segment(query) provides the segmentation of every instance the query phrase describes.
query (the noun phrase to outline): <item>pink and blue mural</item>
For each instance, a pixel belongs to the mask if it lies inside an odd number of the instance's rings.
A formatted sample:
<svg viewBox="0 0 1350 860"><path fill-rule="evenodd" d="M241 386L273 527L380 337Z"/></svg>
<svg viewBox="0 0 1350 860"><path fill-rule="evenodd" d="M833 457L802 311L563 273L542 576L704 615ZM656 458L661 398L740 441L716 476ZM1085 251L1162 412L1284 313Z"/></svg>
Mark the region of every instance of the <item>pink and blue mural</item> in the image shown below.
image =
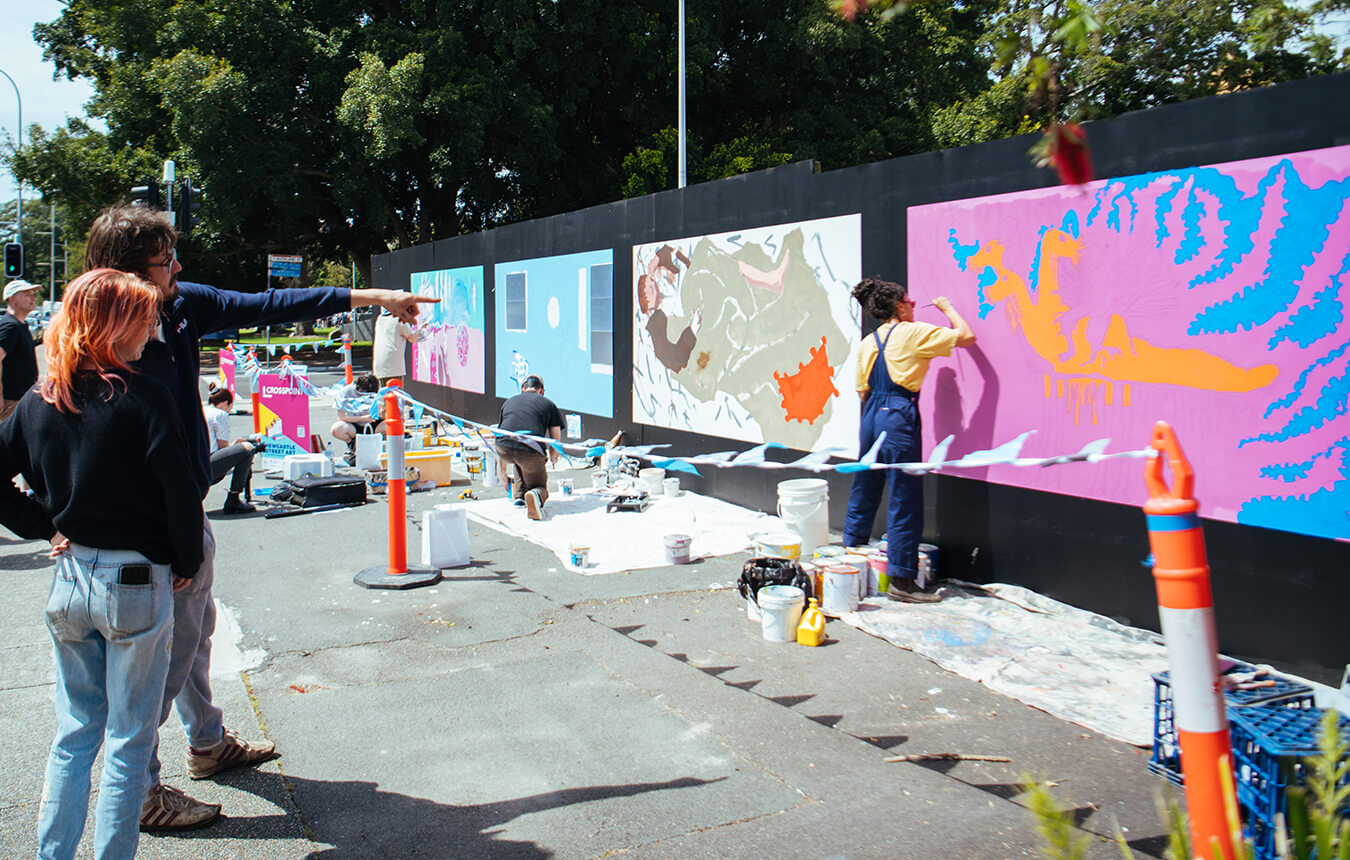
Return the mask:
<svg viewBox="0 0 1350 860"><path fill-rule="evenodd" d="M418 329L421 338L412 347L412 380L481 394L485 392L485 329L483 267L475 266L413 273L409 276L412 293L441 299L439 304L421 305Z"/></svg>
<svg viewBox="0 0 1350 860"><path fill-rule="evenodd" d="M920 304L945 293L972 324L979 340L973 349L933 362L922 396L926 446L954 434L950 456L980 450L1034 429L1022 452L1027 458L1073 451L1092 440L1111 438L1111 451L1145 447L1156 419L1171 421L1194 467L1202 517L1341 540L1350 539L1350 331L1345 300L1350 279L1350 146L1104 180L1080 188L1058 187L911 208L908 219L909 286ZM1146 496L1138 461L1116 460L1093 465L1030 469L995 467L968 475L1003 484L1128 504L1141 504ZM942 322L931 307L918 318Z"/></svg>
<svg viewBox="0 0 1350 860"><path fill-rule="evenodd" d="M519 393L521 380L532 374L543 377L547 396L564 410L612 418L614 373L613 251L603 250L501 263L494 268L496 351L496 396L506 398Z"/></svg>

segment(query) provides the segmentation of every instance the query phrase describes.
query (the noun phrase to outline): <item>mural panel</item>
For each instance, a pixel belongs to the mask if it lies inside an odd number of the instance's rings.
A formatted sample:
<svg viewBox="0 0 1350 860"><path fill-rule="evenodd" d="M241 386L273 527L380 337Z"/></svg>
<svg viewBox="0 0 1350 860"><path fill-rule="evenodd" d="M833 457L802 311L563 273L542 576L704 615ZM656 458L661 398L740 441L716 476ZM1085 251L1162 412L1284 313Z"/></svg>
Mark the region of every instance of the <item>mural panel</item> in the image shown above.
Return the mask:
<svg viewBox="0 0 1350 860"><path fill-rule="evenodd" d="M859 311L848 293L861 277L861 215L850 215L713 235L668 240L633 247L634 324L633 419L638 422L750 442L774 442L796 450L819 451L837 447L841 456L857 456L859 407L854 388L852 357L861 333Z"/></svg>
<svg viewBox="0 0 1350 860"><path fill-rule="evenodd" d="M1110 437L1112 450L1145 447L1156 419L1171 421L1196 471L1196 493L1206 517L1324 537L1350 540L1350 329L1345 302L1350 271L1350 146L1099 181L1080 189L1060 187L911 208L908 221L910 287L920 302L945 292L977 331L976 347L933 362L922 399L926 445L955 433L952 457L1035 430L1022 451L1028 457L1070 453L1089 441ZM980 477L1000 483L1139 506L1147 498L1138 461L1037 469L997 468ZM921 319L941 321L931 307Z"/></svg>
<svg viewBox="0 0 1350 860"><path fill-rule="evenodd" d="M485 332L483 267L475 266L414 273L409 277L412 293L441 299L439 305L420 305L418 329L421 339L412 346L412 380L481 394L485 392Z"/></svg>
<svg viewBox="0 0 1350 860"><path fill-rule="evenodd" d="M496 264L494 271L496 347L496 396L505 398L519 393L521 380L532 373L543 377L547 395L560 409L607 417L613 416L614 319L613 314L613 252L603 250Z"/></svg>

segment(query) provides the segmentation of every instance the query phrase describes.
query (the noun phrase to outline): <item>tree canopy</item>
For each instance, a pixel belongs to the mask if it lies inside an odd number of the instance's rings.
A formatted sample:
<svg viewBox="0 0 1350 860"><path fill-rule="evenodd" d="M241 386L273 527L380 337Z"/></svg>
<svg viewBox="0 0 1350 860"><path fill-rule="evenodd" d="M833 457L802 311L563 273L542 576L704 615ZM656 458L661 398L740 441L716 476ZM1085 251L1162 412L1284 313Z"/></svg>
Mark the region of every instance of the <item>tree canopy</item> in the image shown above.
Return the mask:
<svg viewBox="0 0 1350 860"><path fill-rule="evenodd" d="M269 252L302 253L315 260L356 261L366 276L369 254L674 186L677 5L667 0L465 0L451 3L432 0L70 0L59 19L36 27L35 36L64 75L90 77L97 93L88 110L107 124L105 133L77 121L51 132L37 129L11 161L15 175L59 200L77 225L154 175L167 157L207 195L191 245L194 276L240 287L261 286L262 256ZM1054 44L1052 24L1082 5L1076 0L970 0L915 2L900 16L867 11L845 21L822 0L686 0L689 172L691 183L806 158L834 168L1030 130L1046 116L1025 98L1041 57L1053 55L1066 96L1055 109L1097 116L1330 70L1337 64L1325 39L1317 42L1309 15L1278 0L1100 0L1102 19L1123 22L1092 43ZM1026 42L1020 60L1005 51L1009 37Z"/></svg>

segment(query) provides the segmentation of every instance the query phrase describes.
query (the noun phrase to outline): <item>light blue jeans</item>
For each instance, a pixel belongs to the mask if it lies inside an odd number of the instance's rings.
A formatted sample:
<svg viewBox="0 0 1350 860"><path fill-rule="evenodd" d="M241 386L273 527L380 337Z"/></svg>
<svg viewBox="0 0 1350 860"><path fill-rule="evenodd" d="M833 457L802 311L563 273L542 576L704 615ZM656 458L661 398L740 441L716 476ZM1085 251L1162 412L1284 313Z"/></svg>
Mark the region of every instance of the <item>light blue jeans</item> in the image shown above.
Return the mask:
<svg viewBox="0 0 1350 860"><path fill-rule="evenodd" d="M97 803L94 848L98 860L133 858L139 838L139 818L148 787L147 768L156 740L159 715L169 663L173 618L172 578L169 566L154 564L136 551L99 549L72 543L70 550L58 559L46 611L47 623L53 639L57 680L54 696L58 728L47 765L39 820L39 857L48 860L73 859L86 823L91 787L91 770L100 747L104 745L104 764ZM136 578L126 567L133 565L149 566L149 583L133 584L119 581Z"/></svg>

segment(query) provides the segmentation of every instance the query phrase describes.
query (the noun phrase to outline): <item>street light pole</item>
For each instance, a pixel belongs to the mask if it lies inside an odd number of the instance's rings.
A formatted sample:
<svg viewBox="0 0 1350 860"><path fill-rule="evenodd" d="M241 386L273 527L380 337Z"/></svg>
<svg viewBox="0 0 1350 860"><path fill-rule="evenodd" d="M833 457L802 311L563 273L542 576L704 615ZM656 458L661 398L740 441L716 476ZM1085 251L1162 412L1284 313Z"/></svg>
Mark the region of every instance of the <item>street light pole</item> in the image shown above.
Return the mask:
<svg viewBox="0 0 1350 860"><path fill-rule="evenodd" d="M20 92L17 84L11 76L0 68L0 74L9 80L14 89L18 106L18 132L17 136L18 148L22 148L22 136L23 132L22 119L22 102ZM22 189L22 180L15 178L18 183L17 219L17 240L22 243L22 216L23 212Z"/></svg>
<svg viewBox="0 0 1350 860"><path fill-rule="evenodd" d="M678 5L678 151L677 188L684 188L687 182L686 161L686 84L685 33L685 0L679 0Z"/></svg>

